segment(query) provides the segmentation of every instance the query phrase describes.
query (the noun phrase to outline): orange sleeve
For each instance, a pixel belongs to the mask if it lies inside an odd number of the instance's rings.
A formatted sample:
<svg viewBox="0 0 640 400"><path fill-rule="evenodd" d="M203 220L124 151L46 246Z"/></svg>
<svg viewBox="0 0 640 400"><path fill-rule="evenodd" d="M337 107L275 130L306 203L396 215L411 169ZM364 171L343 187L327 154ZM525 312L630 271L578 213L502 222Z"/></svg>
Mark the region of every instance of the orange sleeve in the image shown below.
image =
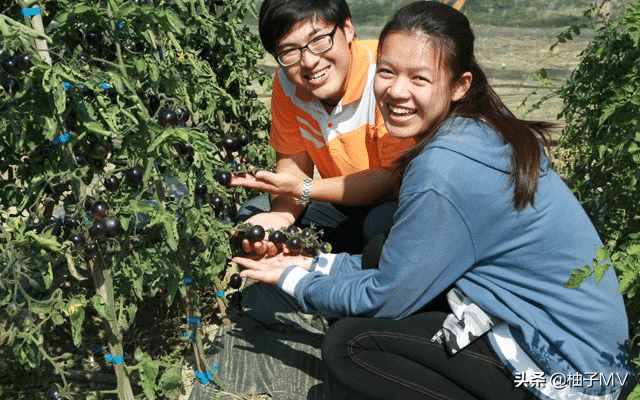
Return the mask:
<svg viewBox="0 0 640 400"><path fill-rule="evenodd" d="M377 151L381 168L387 168L394 167L396 162L402 155L415 146L416 142L415 138L395 138L388 133L380 110L376 106L376 121Z"/></svg>
<svg viewBox="0 0 640 400"><path fill-rule="evenodd" d="M305 145L298 128L298 124L295 117L295 108L291 101L285 94L280 82L277 70L273 82L271 102L271 109L272 123L270 133L270 144L278 153L285 154L294 154L306 151Z"/></svg>

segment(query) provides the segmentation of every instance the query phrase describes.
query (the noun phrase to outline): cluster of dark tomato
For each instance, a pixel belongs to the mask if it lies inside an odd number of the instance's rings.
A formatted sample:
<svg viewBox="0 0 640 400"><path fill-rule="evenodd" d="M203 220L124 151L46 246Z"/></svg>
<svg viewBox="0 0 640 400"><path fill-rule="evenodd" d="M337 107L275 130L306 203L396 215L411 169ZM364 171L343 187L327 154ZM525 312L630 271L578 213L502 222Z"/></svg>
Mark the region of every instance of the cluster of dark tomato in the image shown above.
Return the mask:
<svg viewBox="0 0 640 400"><path fill-rule="evenodd" d="M275 244L279 251L283 251L285 247L290 254L301 254L309 256L313 256L323 253L330 253L332 249L330 243L321 241L323 232L310 227L303 228L293 225L284 230L272 230L266 231L261 225L252 225L241 222L235 229L231 237L231 245L234 255L247 255L242 246L242 241L247 240L251 243L262 242L260 241L267 240ZM241 292L237 291L227 295L230 304L240 308L241 305ZM234 289L239 289L242 285L242 279L239 274L234 274L230 277L229 286Z"/></svg>
<svg viewBox="0 0 640 400"><path fill-rule="evenodd" d="M5 92L10 96L14 96L20 88L20 82L14 77L30 69L32 65L31 55L27 54L15 54L4 57L0 62L2 68L9 76L2 80L1 84Z"/></svg>

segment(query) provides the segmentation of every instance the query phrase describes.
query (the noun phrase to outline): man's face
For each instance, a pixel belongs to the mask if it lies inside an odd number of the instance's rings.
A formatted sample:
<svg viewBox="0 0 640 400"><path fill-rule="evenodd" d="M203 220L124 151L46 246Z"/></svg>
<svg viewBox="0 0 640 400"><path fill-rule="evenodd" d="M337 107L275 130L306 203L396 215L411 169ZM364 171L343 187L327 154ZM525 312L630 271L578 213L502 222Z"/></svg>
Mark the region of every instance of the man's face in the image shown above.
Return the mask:
<svg viewBox="0 0 640 400"><path fill-rule="evenodd" d="M302 89L327 105L336 105L344 94L351 58L350 44L354 37L354 31L351 21L347 20L343 29L338 28L333 37L333 45L331 49L321 54L314 54L307 49L303 50L300 61L293 65L283 68L287 76L298 88ZM329 34L335 26L320 19L307 19L297 23L278 41L276 50L277 54L289 49L302 47L320 36Z"/></svg>

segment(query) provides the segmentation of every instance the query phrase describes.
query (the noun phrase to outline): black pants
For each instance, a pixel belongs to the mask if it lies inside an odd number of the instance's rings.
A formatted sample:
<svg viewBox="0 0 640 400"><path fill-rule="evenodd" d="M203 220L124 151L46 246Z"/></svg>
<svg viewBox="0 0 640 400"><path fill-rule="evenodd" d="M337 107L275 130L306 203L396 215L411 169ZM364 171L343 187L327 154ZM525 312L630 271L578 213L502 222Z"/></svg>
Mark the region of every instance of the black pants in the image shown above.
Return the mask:
<svg viewBox="0 0 640 400"><path fill-rule="evenodd" d="M432 399L438 400L457 399L509 400L534 398L523 388L516 388L512 377L492 350L485 335L453 356L449 355L442 344L430 342L431 337L440 329L447 314L441 311L429 311L416 314L403 320L391 320L364 318L344 318L332 325L323 343L322 356L329 369L332 400L349 399L417 400Z"/></svg>

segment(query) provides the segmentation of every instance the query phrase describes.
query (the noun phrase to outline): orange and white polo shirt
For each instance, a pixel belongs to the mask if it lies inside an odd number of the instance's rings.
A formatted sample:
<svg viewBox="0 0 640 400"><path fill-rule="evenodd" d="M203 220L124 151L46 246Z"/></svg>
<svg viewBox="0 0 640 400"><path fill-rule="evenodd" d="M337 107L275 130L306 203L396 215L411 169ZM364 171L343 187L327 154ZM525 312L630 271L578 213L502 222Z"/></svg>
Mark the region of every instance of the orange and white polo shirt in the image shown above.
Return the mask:
<svg viewBox="0 0 640 400"><path fill-rule="evenodd" d="M347 78L346 91L338 105L329 114L320 101L297 89L280 67L276 72L272 92L272 124L270 134L270 143L277 152L283 154L294 154L306 151L314 163L323 178L342 176L377 167L391 167L398 158L415 144L415 139L397 139L387 133L382 116L376 105L373 88L376 66L377 41L373 40L362 41L354 40L351 45L352 60Z"/></svg>

